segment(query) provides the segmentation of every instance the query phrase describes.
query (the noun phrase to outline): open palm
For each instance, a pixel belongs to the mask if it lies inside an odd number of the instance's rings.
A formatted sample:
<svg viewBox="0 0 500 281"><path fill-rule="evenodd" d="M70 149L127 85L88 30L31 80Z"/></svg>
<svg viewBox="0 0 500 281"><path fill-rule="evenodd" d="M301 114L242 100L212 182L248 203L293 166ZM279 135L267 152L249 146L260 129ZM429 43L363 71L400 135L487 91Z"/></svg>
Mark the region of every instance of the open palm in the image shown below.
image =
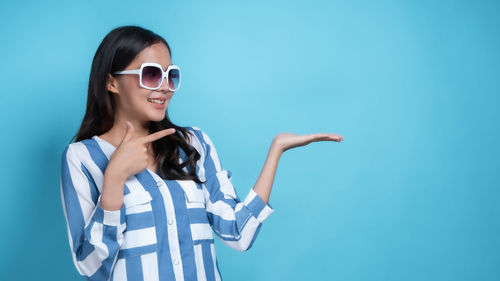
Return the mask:
<svg viewBox="0 0 500 281"><path fill-rule="evenodd" d="M312 142L321 141L335 141L339 142L343 141L343 137L341 135L326 133L317 133L311 134L299 135L292 133L280 133L274 137L273 141L283 152L291 148L302 146L306 145Z"/></svg>

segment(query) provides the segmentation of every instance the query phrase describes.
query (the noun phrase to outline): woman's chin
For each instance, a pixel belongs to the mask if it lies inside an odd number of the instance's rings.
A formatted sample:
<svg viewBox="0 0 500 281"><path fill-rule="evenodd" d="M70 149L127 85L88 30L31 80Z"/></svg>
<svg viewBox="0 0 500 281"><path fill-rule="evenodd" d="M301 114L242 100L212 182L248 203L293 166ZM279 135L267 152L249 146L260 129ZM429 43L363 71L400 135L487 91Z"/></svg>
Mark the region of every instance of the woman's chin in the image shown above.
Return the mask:
<svg viewBox="0 0 500 281"><path fill-rule="evenodd" d="M156 122L158 122L162 121L165 117L165 113L163 111L163 114L149 114L149 120Z"/></svg>

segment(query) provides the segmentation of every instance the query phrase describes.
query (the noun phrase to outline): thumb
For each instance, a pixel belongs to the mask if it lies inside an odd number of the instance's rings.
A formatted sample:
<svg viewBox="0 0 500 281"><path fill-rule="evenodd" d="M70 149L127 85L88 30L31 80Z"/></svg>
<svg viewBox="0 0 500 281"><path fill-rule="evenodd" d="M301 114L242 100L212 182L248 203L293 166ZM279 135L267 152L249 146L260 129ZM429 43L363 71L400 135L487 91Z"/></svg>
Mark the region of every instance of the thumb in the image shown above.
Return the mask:
<svg viewBox="0 0 500 281"><path fill-rule="evenodd" d="M126 130L123 140L122 138L122 142L127 141L129 141L132 137L134 130L133 124L129 121L126 121Z"/></svg>

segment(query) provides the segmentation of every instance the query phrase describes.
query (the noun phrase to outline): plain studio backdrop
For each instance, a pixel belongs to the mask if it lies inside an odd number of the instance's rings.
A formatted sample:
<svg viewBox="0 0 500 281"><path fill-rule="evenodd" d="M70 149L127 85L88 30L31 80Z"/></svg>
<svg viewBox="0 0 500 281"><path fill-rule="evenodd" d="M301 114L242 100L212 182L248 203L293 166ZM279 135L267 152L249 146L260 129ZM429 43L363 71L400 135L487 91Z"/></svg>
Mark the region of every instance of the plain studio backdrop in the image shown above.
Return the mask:
<svg viewBox="0 0 500 281"><path fill-rule="evenodd" d="M280 132L307 133L326 132L344 135L344 142L317 142L285 152L281 158L269 202L277 211L265 222L253 247L242 254L215 240L223 280L442 280L500 280L499 128L500 120L500 3L496 1L311 1L72 1L3 1L0 5L1 64L0 73L1 166L0 239L2 280L82 280L73 264L61 202L59 179L62 152L78 129L85 110L91 60L101 40L115 26L137 24L163 35L172 47L173 63L182 67L183 83L167 108L174 123L183 126L199 126L213 139L224 168L233 171L232 181L240 198L245 196L258 177L273 137Z"/></svg>

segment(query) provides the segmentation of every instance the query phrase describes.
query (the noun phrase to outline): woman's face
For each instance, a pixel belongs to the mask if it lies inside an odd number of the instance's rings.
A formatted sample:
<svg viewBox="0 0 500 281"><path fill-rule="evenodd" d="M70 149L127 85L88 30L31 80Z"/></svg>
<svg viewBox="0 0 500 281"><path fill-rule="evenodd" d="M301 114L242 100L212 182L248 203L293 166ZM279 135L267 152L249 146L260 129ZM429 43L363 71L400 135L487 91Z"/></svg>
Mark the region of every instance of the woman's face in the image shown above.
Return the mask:
<svg viewBox="0 0 500 281"><path fill-rule="evenodd" d="M122 116L117 116L119 119L121 117L131 121L135 120L144 123L151 121L160 121L164 119L167 106L174 92L169 90L167 81L164 78L160 88L155 90L144 89L140 86L139 75L133 74L123 74L114 78L109 75L108 90L114 93L116 103L118 107L117 112ZM160 64L164 72L171 63L170 55L167 47L162 43L155 43L141 51L137 56L124 70L128 70L139 69L144 62L154 62ZM150 99L162 100L166 101L162 105L151 102Z"/></svg>

